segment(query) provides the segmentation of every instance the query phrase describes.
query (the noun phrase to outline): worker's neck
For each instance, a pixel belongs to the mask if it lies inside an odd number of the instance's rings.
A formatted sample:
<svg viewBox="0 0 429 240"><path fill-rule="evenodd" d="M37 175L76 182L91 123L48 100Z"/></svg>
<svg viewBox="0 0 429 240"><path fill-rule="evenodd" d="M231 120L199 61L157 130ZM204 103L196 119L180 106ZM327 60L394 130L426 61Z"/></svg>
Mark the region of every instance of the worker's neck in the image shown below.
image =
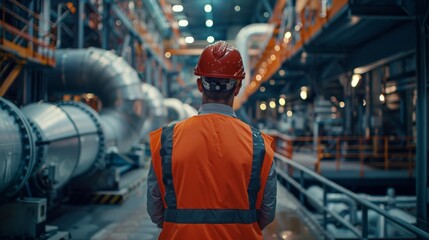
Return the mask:
<svg viewBox="0 0 429 240"><path fill-rule="evenodd" d="M231 107L233 106L233 99L227 100L218 100L203 98L202 100L202 104L213 103L223 104L227 105Z"/></svg>

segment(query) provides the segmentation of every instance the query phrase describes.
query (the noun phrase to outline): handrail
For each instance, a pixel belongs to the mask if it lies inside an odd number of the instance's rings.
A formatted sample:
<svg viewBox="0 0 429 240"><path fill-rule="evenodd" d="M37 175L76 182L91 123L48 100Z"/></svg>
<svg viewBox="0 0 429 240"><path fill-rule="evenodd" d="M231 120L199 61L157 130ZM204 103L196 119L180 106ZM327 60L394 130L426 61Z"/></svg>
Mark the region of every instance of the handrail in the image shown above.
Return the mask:
<svg viewBox="0 0 429 240"><path fill-rule="evenodd" d="M0 21L0 28L2 32L0 35L0 48L4 51L10 52L15 55L25 59L30 59L37 62L51 66L55 65L54 53L55 49L56 35L51 33L51 30L56 26L47 19L43 19L49 29L43 29L36 23L17 13L17 12L10 9L4 4L2 4L0 9L3 17ZM11 0L10 2L16 7L22 10L32 18L41 21L41 16L17 1ZM6 18L7 14L11 18ZM13 24L10 22L17 22Z"/></svg>
<svg viewBox="0 0 429 240"><path fill-rule="evenodd" d="M322 224L325 230L327 229L327 218L328 214L333 217L341 224L348 229L358 237L367 239L368 235L368 210L372 210L386 218L390 221L404 228L417 236L425 239L429 239L429 233L413 225L408 223L401 219L396 218L386 211L380 208L371 202L360 197L356 194L345 188L323 177L300 164L284 157L278 153L275 153L275 159L284 163L289 167L290 166L301 173L300 175L302 179L305 174L312 178L322 185L324 190L323 195L323 204L320 204L322 208L324 221ZM362 213L363 217L361 227L360 229L353 226L340 216L327 208L327 196L329 188L334 191L345 195L357 203L362 209ZM300 193L300 195L304 195L318 203L318 201L312 195L308 194L303 186L303 181L298 182L291 177L278 166L276 167L278 174L296 188ZM299 200L303 201L302 196Z"/></svg>
<svg viewBox="0 0 429 240"><path fill-rule="evenodd" d="M293 160L294 152L294 148L298 142L300 146L311 145L314 156L316 172L320 173L321 169L322 159L334 159L336 162L336 171L340 170L342 159L355 160L360 163L361 167L360 175L363 176L365 171L364 165L378 167L388 170L394 168L408 168L408 176L412 176L415 165L415 152L416 146L415 141L415 137L411 136L372 136L368 137L358 136L321 136L315 137L311 136L297 137L293 137L278 133L271 133L271 136L275 137L280 147L278 152Z"/></svg>

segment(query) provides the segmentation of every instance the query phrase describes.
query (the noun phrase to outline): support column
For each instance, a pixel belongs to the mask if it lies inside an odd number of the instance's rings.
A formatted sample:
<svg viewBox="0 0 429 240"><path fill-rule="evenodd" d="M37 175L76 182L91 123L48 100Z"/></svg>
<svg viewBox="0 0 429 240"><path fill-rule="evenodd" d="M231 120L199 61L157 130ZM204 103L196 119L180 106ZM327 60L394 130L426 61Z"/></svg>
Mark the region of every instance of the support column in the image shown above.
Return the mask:
<svg viewBox="0 0 429 240"><path fill-rule="evenodd" d="M429 5L427 0L416 0L416 55L417 89L417 104L416 108L417 140L416 171L416 178L417 210L417 225L421 228L428 229L429 210L428 201L428 174L428 130L428 85L429 73L428 69L429 59L429 41L427 37L428 33L428 19L424 17L428 14Z"/></svg>
<svg viewBox="0 0 429 240"><path fill-rule="evenodd" d="M104 0L103 3L103 11L102 20L103 24L102 33L102 47L103 49L107 49L109 48L109 44L110 26L110 7L111 5L110 0Z"/></svg>
<svg viewBox="0 0 429 240"><path fill-rule="evenodd" d="M75 48L83 48L84 36L84 16L85 0L76 0L75 3L77 11L76 12L76 16L75 25L76 29L75 33L74 44Z"/></svg>

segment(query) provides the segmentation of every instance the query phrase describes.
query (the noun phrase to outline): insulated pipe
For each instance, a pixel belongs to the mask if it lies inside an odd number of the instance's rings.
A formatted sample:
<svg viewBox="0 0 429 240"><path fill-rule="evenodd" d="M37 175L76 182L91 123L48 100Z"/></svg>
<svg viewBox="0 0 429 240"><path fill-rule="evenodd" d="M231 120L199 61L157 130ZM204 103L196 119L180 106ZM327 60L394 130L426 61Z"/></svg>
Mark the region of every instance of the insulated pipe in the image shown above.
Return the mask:
<svg viewBox="0 0 429 240"><path fill-rule="evenodd" d="M188 104L184 103L182 103L179 99L173 98L168 98L164 100L164 104L168 111L168 122L179 121L180 121L198 114L198 111L194 108Z"/></svg>
<svg viewBox="0 0 429 240"><path fill-rule="evenodd" d="M34 137L31 130L31 127L26 118L17 107L5 99L0 97L0 179L0 203L11 198L18 192L27 181L31 174L35 161L35 151L36 147Z"/></svg>
<svg viewBox="0 0 429 240"><path fill-rule="evenodd" d="M103 107L100 113L103 130L108 151L114 151L125 152L129 150L132 145L138 141L144 120L144 99L141 90L139 77L132 67L122 58L109 51L95 48L90 48L86 49L69 49L56 51L56 68L48 73L49 83L49 91L52 93L93 93L98 96L102 103Z"/></svg>
<svg viewBox="0 0 429 240"><path fill-rule="evenodd" d="M26 106L21 110L27 117L33 127L33 131L37 137L37 150L38 152L34 171L32 184L43 193L46 190L58 189L62 187L73 177L87 172L90 168L97 169L102 167L104 156L104 137L99 121L95 112L83 103L60 103L56 105L42 102L40 103L34 103Z"/></svg>
<svg viewBox="0 0 429 240"><path fill-rule="evenodd" d="M250 39L255 36L259 35L265 35L267 40L270 38L273 32L274 28L274 24L251 24L242 28L238 33L236 37L235 44L240 53L242 57L245 74L245 80L243 78L241 91L239 93L236 97L236 100L241 98L244 93L243 93L249 83L251 75L252 75L248 50L248 44ZM262 41L265 42L267 41Z"/></svg>
<svg viewBox="0 0 429 240"><path fill-rule="evenodd" d="M167 109L164 105L164 98L157 88L147 83L141 83L141 89L146 103L148 107L146 109L145 120L140 136L141 141L149 142L149 133L167 124L168 114Z"/></svg>

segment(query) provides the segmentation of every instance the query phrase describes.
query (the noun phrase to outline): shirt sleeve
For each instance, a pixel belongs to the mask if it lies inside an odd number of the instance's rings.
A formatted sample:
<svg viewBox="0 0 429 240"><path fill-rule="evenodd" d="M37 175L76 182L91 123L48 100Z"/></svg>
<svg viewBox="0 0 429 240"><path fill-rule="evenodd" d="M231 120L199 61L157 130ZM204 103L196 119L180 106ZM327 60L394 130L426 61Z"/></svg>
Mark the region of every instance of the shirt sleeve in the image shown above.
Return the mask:
<svg viewBox="0 0 429 240"><path fill-rule="evenodd" d="M265 188L261 206L260 210L258 212L258 224L262 231L262 229L263 229L274 220L275 216L276 208L277 186L277 175L276 173L274 161L273 162L270 169L270 170Z"/></svg>
<svg viewBox="0 0 429 240"><path fill-rule="evenodd" d="M164 208L161 193L155 172L151 162L150 167L147 179L147 210L150 217L153 223L154 223L159 227L157 228L161 228L163 227L164 217Z"/></svg>

